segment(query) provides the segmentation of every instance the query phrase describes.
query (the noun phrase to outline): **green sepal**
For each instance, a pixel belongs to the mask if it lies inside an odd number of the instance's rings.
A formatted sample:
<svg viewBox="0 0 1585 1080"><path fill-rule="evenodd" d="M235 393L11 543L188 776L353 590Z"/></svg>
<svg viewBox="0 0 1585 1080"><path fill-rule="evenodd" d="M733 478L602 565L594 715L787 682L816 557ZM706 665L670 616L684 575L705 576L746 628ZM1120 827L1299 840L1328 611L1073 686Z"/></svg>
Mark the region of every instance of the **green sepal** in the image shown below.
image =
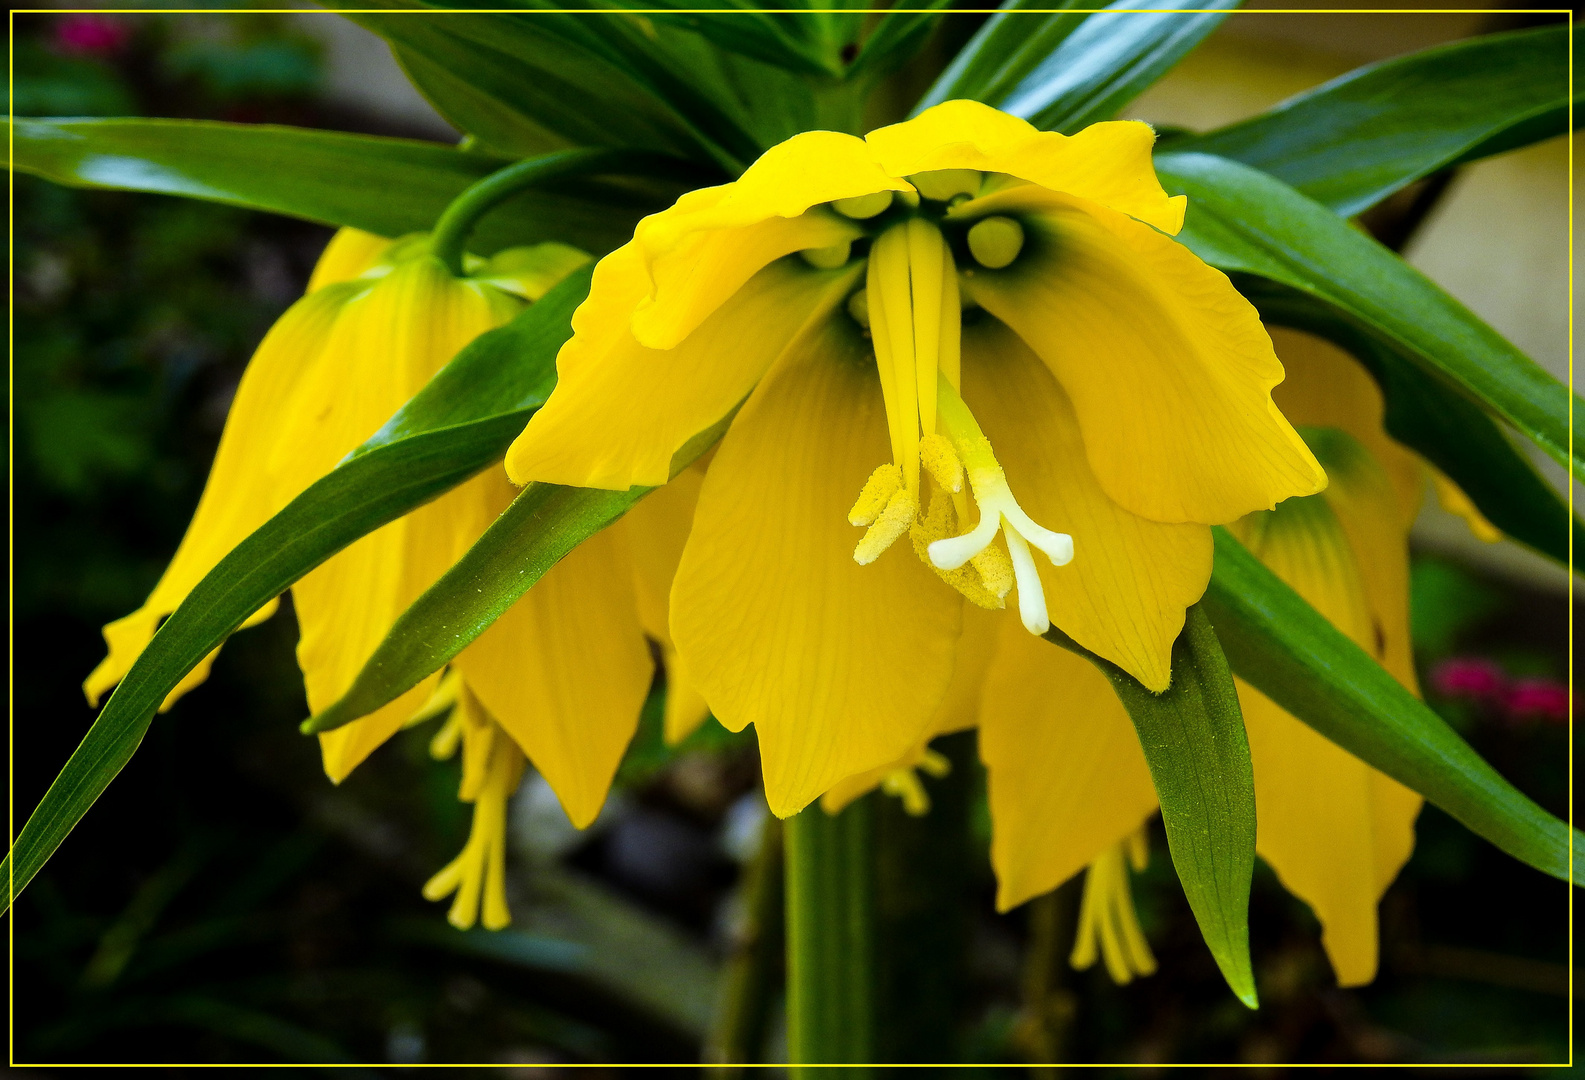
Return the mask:
<svg viewBox="0 0 1585 1080"><path fill-rule="evenodd" d="M161 627L132 666L24 826L5 862L7 908L133 755L159 706L185 675L241 625L246 618L321 563L356 540L460 484L497 460L555 385L554 355L571 333L570 315L587 293L592 267L572 274L510 323L473 341L376 435L242 542L205 576Z"/></svg>
<svg viewBox="0 0 1585 1080"><path fill-rule="evenodd" d="M1172 143L1172 150L1214 154L1260 168L1343 216L1356 214L1407 184L1447 166L1487 156L1567 132L1571 104L1579 99L1569 86L1569 54L1580 32L1561 25L1472 38L1359 68L1248 120Z"/></svg>
<svg viewBox="0 0 1585 1080"><path fill-rule="evenodd" d="M155 119L18 119L12 124L14 164L19 169L65 185L120 189L190 197L292 216L335 226L349 226L390 238L430 229L449 203L475 182L512 163L507 159L426 142L267 125ZM667 205L683 187L674 181L622 186L579 180L526 192L484 218L476 234L472 249L485 255L510 245L556 239L599 254L627 241L638 219Z"/></svg>
<svg viewBox="0 0 1585 1080"><path fill-rule="evenodd" d="M1547 874L1569 881L1571 842L1577 859L1585 857L1585 836L1549 814L1507 782L1428 707L1266 567L1223 528L1216 527L1213 578L1202 602L1234 672L1285 710L1334 743L1417 792L1505 852Z"/></svg>
<svg viewBox="0 0 1585 1080"><path fill-rule="evenodd" d="M1248 1008L1258 1007L1248 941L1248 908L1255 854L1256 814L1253 771L1241 710L1231 670L1210 622L1198 603L1187 610L1184 628L1172 647L1171 682L1165 692L1155 695L1121 668L1085 649L1054 626L1044 637L1085 657L1106 676L1135 726L1157 793L1173 863L1204 938L1230 988Z"/></svg>
<svg viewBox="0 0 1585 1080"><path fill-rule="evenodd" d="M1502 417L1580 478L1585 479L1585 462L1572 451L1569 434L1569 406L1578 400L1561 383L1421 273L1329 210L1265 173L1242 164L1210 155L1169 153L1156 157L1158 175L1170 193L1189 195L1188 219L1178 239L1211 265L1230 273L1242 272L1273 280L1328 303L1397 347L1423 369L1442 378Z"/></svg>
<svg viewBox="0 0 1585 1080"><path fill-rule="evenodd" d="M1585 549L1585 528L1571 514L1563 498L1541 477L1490 416L1439 377L1418 367L1402 350L1321 301L1272 281L1240 275L1234 285L1257 307L1265 324L1292 327L1329 340L1357 358L1381 387L1385 404L1384 426L1389 436L1423 456L1458 485L1487 519L1506 535L1567 566L1571 532L1576 546Z"/></svg>

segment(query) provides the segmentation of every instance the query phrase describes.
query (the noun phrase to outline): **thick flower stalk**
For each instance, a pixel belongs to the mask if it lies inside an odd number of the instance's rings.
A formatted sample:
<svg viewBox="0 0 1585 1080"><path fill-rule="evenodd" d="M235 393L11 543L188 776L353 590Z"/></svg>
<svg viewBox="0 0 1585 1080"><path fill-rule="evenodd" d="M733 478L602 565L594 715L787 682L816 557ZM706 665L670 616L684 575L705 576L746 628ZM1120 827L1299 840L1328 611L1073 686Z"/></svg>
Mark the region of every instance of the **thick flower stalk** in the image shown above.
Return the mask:
<svg viewBox="0 0 1585 1080"><path fill-rule="evenodd" d="M555 243L505 251L487 260L471 259L466 276L453 276L433 254L425 235L392 241L343 229L324 252L305 296L286 312L258 347L238 389L205 492L176 556L142 608L105 628L109 654L84 684L93 703L126 673L161 621L227 552L370 436L468 342L514 316L588 256ZM465 852L430 885L430 893L458 892L452 922L471 926L482 906L485 925L500 925L506 916L499 860L504 849L504 802L527 758L544 774L577 825L593 821L635 726L654 673L645 630L664 639L664 618L652 611L668 587L685 528L665 542L671 505L692 503L681 485L651 501L644 514L581 545L451 664L446 692L437 694L438 673L364 719L319 736L326 773L337 783L411 718L452 707L452 725L476 751L465 753L462 799L475 804L474 836ZM366 536L306 575L290 591L301 634L297 651L311 711L321 711L342 696L402 611L446 570L511 501L516 492L498 469L490 469L447 494ZM644 521L657 537L635 558L626 537ZM165 708L207 676L207 660L169 696ZM256 624L275 610L274 602L248 621Z"/></svg>
<svg viewBox="0 0 1585 1080"><path fill-rule="evenodd" d="M558 361L559 386L506 456L511 479L616 489L665 483L677 449L736 410L706 475L670 600L671 639L690 679L726 727L757 726L771 808L791 815L843 779L896 761L925 736L950 684L967 602L992 610L1015 606L1021 634L1055 625L1157 690L1168 684L1170 646L1210 576L1210 527L1325 486L1321 467L1269 398L1283 373L1255 313L1224 278L1165 235L1180 228L1185 201L1163 193L1149 164L1153 132L1143 123L1099 123L1072 137L1045 132L981 104L956 100L862 139L833 132L805 132L770 150L734 183L693 192L638 225L633 241L602 260Z"/></svg>

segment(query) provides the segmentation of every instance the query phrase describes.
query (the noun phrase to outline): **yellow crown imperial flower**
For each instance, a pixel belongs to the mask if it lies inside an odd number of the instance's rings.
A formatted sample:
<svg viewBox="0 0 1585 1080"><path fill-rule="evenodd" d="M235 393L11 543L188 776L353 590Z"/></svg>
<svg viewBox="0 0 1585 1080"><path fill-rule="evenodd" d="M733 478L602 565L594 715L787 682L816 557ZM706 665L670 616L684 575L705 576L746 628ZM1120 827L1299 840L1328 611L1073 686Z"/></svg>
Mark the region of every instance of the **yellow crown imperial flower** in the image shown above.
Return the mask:
<svg viewBox="0 0 1585 1080"><path fill-rule="evenodd" d="M104 628L109 654L83 685L92 704L125 675L158 626L227 552L366 440L468 342L515 316L589 256L557 243L510 249L487 259L468 257L465 276L455 276L433 255L426 235L390 241L345 228L326 247L304 296L271 329L252 358L237 391L204 493L177 553L142 608ZM475 803L474 840L447 872L461 890L452 921L472 920L482 897L485 925L499 925L505 917L494 869L501 847L502 802L527 756L557 792L570 818L581 827L594 819L637 722L655 670L645 635L658 638L670 655L663 608L694 495L681 479L626 521L577 548L452 663L447 692L430 701L441 676L433 676L366 718L320 736L325 771L337 783L407 721L462 701L488 730L504 733L488 760L499 764L466 768L463 799ZM494 468L356 542L302 578L290 591L301 634L297 652L311 711L321 711L342 696L402 611L442 574L505 508L516 491ZM705 709L671 669L677 729L696 723ZM165 708L206 677L211 656L171 693ZM640 527L648 540L641 555L625 538ZM276 608L273 602L247 622L258 623Z"/></svg>
<svg viewBox="0 0 1585 1080"><path fill-rule="evenodd" d="M952 101L866 136L807 131L769 150L733 183L692 192L637 226L633 240L601 261L558 360L559 387L506 455L511 479L614 489L666 483L673 454L693 435L733 417L707 472L670 598L670 628L680 660L717 717L732 730L756 724L768 799L777 815L793 814L841 780L895 763L926 737L948 690L968 602L996 612L1016 590L1019 634L1054 625L1158 691L1169 682L1171 644L1210 576L1210 527L1324 487L1324 472L1269 396L1283 373L1254 311L1222 276L1169 237L1181 227L1186 200L1165 195L1151 168L1152 129L1137 122L1098 123L1069 138L974 102Z"/></svg>

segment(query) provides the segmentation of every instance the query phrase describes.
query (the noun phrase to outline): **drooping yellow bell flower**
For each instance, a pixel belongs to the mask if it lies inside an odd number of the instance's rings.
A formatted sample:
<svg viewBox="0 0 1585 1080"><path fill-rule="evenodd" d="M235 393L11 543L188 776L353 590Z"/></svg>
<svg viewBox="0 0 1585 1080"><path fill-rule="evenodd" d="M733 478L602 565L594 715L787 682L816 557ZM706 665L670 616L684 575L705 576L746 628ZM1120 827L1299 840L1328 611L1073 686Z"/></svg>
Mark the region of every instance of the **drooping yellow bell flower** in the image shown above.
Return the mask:
<svg viewBox="0 0 1585 1080"><path fill-rule="evenodd" d="M1416 689L1408 626L1408 535L1430 468L1384 433L1382 395L1368 373L1349 356L1317 338L1277 329L1273 337L1289 376L1273 395L1286 415L1306 428L1332 480L1324 493L1241 518L1231 528L1267 565L1409 688ZM1157 805L1150 776L1131 723L1103 676L1082 658L1004 631L980 701L981 754L988 768L999 906L1004 910L1055 887L1139 828ZM1323 943L1341 985L1370 982L1378 964L1376 904L1410 854L1421 797L1326 740L1239 679L1240 700L1250 743L1256 790L1257 848L1287 888L1311 906L1323 927ZM1471 528L1491 528L1476 516Z"/></svg>
<svg viewBox="0 0 1585 1080"><path fill-rule="evenodd" d="M925 737L948 690L966 602L997 611L1014 597L1018 623L1038 634L1051 622L1157 691L1168 684L1170 645L1209 578L1211 526L1322 488L1322 469L1269 398L1283 373L1255 313L1223 277L1168 237L1181 226L1185 200L1164 194L1149 162L1154 133L1143 123L1099 123L1072 137L1045 132L979 103L954 101L862 138L831 132L805 132L771 149L734 183L693 192L640 224L632 241L603 260L558 361L559 387L507 454L511 479L619 489L666 482L674 454L690 438L738 410L708 469L670 599L670 636L687 677L727 728L757 725L769 804L779 816L795 812L845 778L895 762Z"/></svg>
<svg viewBox="0 0 1585 1080"><path fill-rule="evenodd" d="M126 673L161 621L228 551L372 434L466 344L515 315L588 256L559 244L512 250L471 263L468 277L454 278L431 254L422 235L394 242L343 229L323 253L306 296L286 312L261 343L239 386L203 497L175 557L142 609L104 628L110 653L84 684L93 703ZM594 819L633 731L654 674L638 598L669 587L671 566L639 567L629 552L626 523L579 547L452 663L451 677L465 681L448 700L464 700L481 731L505 731L489 759L498 765L465 768L463 797L476 803L474 841L449 871L461 890L452 919L470 921L482 901L486 924L498 924L506 902L491 868L503 845L505 788L525 753L556 791L571 819L581 827ZM351 545L297 582L291 593L301 635L298 650L311 711L320 711L341 697L401 612L471 544L516 494L499 469L492 469ZM370 716L320 736L326 773L338 782L415 713L437 688L438 673ZM208 659L169 696L165 708L207 676ZM663 531L668 493L649 512ZM274 602L248 620L257 623L274 610Z"/></svg>

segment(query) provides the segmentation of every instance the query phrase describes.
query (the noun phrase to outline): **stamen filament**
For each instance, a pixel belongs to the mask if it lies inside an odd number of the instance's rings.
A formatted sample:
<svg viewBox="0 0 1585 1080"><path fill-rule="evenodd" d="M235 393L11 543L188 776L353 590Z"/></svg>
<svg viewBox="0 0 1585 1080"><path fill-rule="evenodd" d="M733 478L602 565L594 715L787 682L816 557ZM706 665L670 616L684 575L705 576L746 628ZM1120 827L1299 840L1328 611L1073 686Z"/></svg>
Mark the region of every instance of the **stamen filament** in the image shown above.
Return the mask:
<svg viewBox="0 0 1585 1080"><path fill-rule="evenodd" d="M872 334L884 390L889 373L892 392L885 404L893 443L894 459L903 471L906 489L917 494L919 482L918 446L920 437L918 387L909 267L908 229L894 227L881 235L872 246L868 265L867 290Z"/></svg>
<svg viewBox="0 0 1585 1080"><path fill-rule="evenodd" d="M1090 864L1085 877L1077 937L1069 961L1075 969L1084 970L1101 958L1113 982L1121 985L1129 983L1135 976L1148 976L1156 971L1156 961L1140 928L1133 902L1125 857L1138 869L1144 869L1141 853L1148 858L1142 829L1105 850Z"/></svg>
<svg viewBox="0 0 1585 1080"><path fill-rule="evenodd" d="M908 221L907 232L914 351L920 430L925 436L936 432L936 394L932 393L937 377L941 341L944 275L942 253L946 246L939 229L921 218Z"/></svg>

